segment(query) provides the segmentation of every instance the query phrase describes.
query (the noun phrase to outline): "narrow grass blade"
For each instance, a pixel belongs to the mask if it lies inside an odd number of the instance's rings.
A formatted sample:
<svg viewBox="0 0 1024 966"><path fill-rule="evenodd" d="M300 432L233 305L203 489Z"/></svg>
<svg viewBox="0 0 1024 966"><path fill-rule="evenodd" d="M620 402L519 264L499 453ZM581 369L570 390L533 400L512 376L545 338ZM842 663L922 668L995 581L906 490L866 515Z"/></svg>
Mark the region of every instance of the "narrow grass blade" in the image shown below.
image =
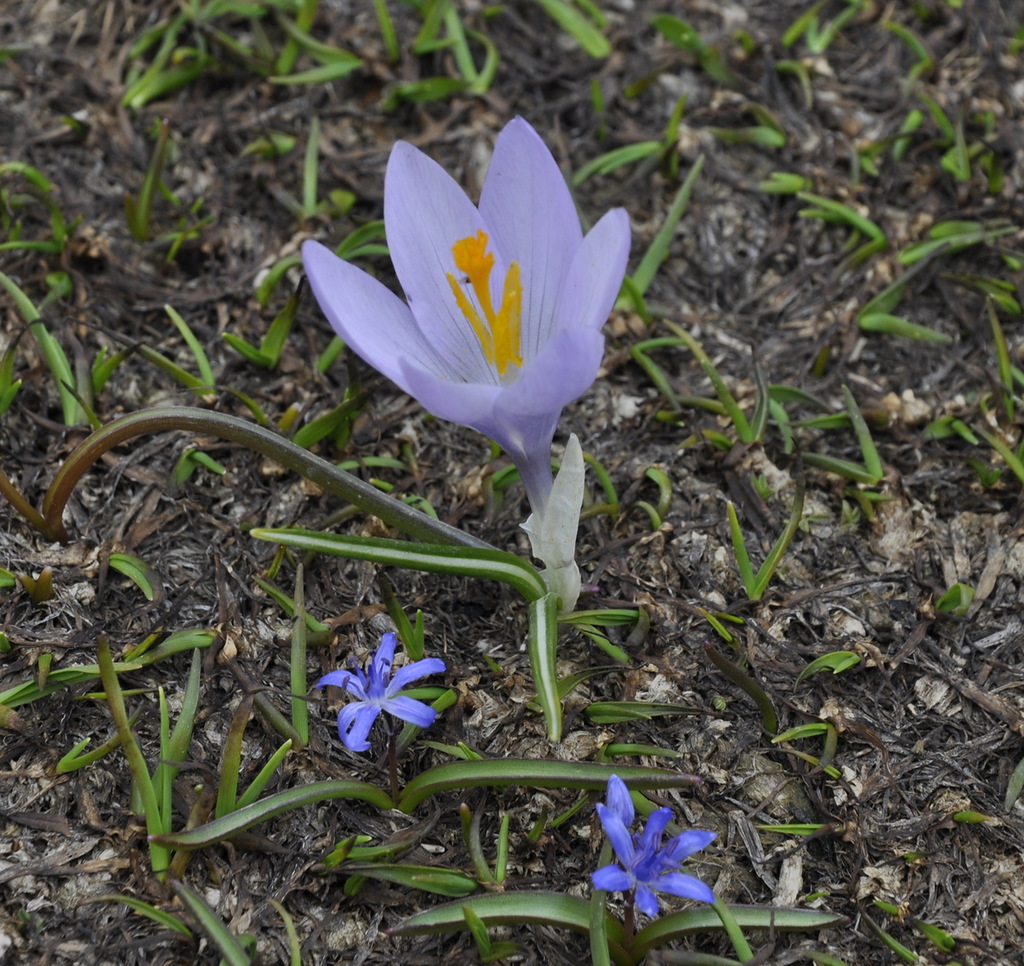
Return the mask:
<svg viewBox="0 0 1024 966"><path fill-rule="evenodd" d="M252 959L235 936L231 934L217 915L201 897L180 881L174 881L170 885L186 907L197 920L202 930L220 951L223 957L222 962L228 966L252 966Z"/></svg>
<svg viewBox="0 0 1024 966"><path fill-rule="evenodd" d="M778 716L771 699L759 684L745 671L727 659L710 644L705 644L705 652L716 668L729 680L740 688L754 701L761 713L762 724L766 732L774 736L778 731Z"/></svg>
<svg viewBox="0 0 1024 966"><path fill-rule="evenodd" d="M696 182L702 171L704 163L704 155L700 155L692 165L665 217L665 221L655 236L637 268L632 275L632 280L642 297L647 289L667 255L678 224L688 207Z"/></svg>
<svg viewBox="0 0 1024 966"><path fill-rule="evenodd" d="M106 637L101 635L97 644L97 662L107 701L126 757L128 761L135 786L141 798L147 829L151 835L164 831L164 824L170 817L162 814L153 781L140 747L130 725L120 684ZM170 854L167 848L150 840L150 862L153 872L159 878L165 874L170 862Z"/></svg>
<svg viewBox="0 0 1024 966"><path fill-rule="evenodd" d="M611 52L611 44L595 24L576 8L563 0L537 0L539 6L567 33L572 36L586 53L595 58L606 58Z"/></svg>

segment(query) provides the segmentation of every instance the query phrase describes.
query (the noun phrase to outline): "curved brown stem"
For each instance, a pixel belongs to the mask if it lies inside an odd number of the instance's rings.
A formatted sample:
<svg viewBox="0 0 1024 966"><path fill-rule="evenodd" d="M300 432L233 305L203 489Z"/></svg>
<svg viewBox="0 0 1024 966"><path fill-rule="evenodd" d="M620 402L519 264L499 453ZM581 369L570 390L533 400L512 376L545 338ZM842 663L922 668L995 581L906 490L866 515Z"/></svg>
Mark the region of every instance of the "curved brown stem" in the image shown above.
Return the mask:
<svg viewBox="0 0 1024 966"><path fill-rule="evenodd" d="M90 435L71 454L57 472L44 497L41 515L28 505L15 507L50 539L67 542L69 538L62 521L63 511L79 480L101 456L119 444L141 435L169 431L190 431L224 438L241 444L300 474L335 495L350 502L413 537L427 542L490 549L491 545L406 505L268 429L230 415L187 407L169 407L141 411L118 418Z"/></svg>
<svg viewBox="0 0 1024 966"><path fill-rule="evenodd" d="M0 468L0 494L10 503L12 507L37 529L49 535L47 523L43 516L33 507L4 472Z"/></svg>

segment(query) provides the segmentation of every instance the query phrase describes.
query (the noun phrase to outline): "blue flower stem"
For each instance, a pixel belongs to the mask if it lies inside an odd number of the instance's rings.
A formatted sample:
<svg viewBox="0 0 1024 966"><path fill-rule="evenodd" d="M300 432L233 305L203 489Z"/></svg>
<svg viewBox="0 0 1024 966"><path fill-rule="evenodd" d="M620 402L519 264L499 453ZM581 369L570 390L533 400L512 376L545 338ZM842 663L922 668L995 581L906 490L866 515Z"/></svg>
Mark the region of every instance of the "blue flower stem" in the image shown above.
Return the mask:
<svg viewBox="0 0 1024 966"><path fill-rule="evenodd" d="M392 717L392 725L389 731L387 752L391 797L396 804L400 798L400 791L398 769L397 736L397 724Z"/></svg>
<svg viewBox="0 0 1024 966"><path fill-rule="evenodd" d="M625 895L625 908L623 921L624 931L624 938L623 947L627 954L631 953L634 938L635 928L635 890L630 889Z"/></svg>

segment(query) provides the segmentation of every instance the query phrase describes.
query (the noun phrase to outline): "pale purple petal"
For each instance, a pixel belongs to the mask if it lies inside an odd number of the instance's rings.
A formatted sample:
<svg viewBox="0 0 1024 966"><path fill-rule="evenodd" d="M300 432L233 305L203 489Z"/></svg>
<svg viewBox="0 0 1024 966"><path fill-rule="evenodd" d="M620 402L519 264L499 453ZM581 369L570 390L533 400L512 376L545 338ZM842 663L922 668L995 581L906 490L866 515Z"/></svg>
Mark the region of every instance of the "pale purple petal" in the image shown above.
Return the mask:
<svg viewBox="0 0 1024 966"><path fill-rule="evenodd" d="M586 236L575 254L560 290L556 313L560 325L564 327L581 327L598 329L606 322L621 288L631 243L629 218L624 209L613 209L605 214Z"/></svg>
<svg viewBox="0 0 1024 966"><path fill-rule="evenodd" d="M638 882L636 887L635 896L635 903L640 910L649 917L657 916L660 910L659 902L654 894L649 887L642 883Z"/></svg>
<svg viewBox="0 0 1024 966"><path fill-rule="evenodd" d="M688 830L674 837L666 845L663 853L674 862L680 863L693 854L705 848L717 838L717 833L703 830Z"/></svg>
<svg viewBox="0 0 1024 966"><path fill-rule="evenodd" d="M599 332L587 329L563 330L552 336L537 356L522 371L517 379L506 387L494 407L501 412L527 416L539 416L552 413L557 417L563 407L585 393L594 382L603 354L604 340Z"/></svg>
<svg viewBox="0 0 1024 966"><path fill-rule="evenodd" d="M388 687L387 692L389 696L395 695L413 682L429 675L445 673L446 667L445 662L437 658L426 658L407 665L395 672Z"/></svg>
<svg viewBox="0 0 1024 966"><path fill-rule="evenodd" d="M343 707L338 717L338 730L341 741L350 750L358 752L369 750L370 745L367 739L370 731L381 710L379 707L358 702L354 702Z"/></svg>
<svg viewBox="0 0 1024 966"><path fill-rule="evenodd" d="M592 881L595 888L616 892L625 892L633 887L633 881L629 875L617 865L609 864L592 873Z"/></svg>
<svg viewBox="0 0 1024 966"><path fill-rule="evenodd" d="M653 880L653 884L659 891L694 900L710 903L715 903L715 896L711 888L705 883L696 877L683 873L666 873Z"/></svg>
<svg viewBox="0 0 1024 966"><path fill-rule="evenodd" d="M532 324L524 327L524 359L529 360L539 351L560 321L556 313L559 290L583 238L578 216L572 198L560 169L539 135L524 119L517 117L507 124L499 134L480 198L480 212L505 263L518 261L523 281L523 318Z"/></svg>
<svg viewBox="0 0 1024 966"><path fill-rule="evenodd" d="M603 355L603 339L597 331L578 330L557 332L514 382L505 389L495 404L494 411L502 417L490 430L481 429L503 448L515 464L526 487L531 507L535 512L542 513L552 486L550 448L562 408L583 394L593 383Z"/></svg>
<svg viewBox="0 0 1024 966"><path fill-rule="evenodd" d="M628 788L623 780L617 774L612 774L608 779L606 795L607 806L617 817L624 827L631 825L635 816L634 806Z"/></svg>
<svg viewBox="0 0 1024 966"><path fill-rule="evenodd" d="M424 728L428 727L434 723L437 714L436 710L422 702L404 695L389 698L385 704L385 709L391 714L403 720Z"/></svg>
<svg viewBox="0 0 1024 966"><path fill-rule="evenodd" d="M596 807L598 814L606 835L618 859L627 867L631 867L634 860L634 849L631 837L626 827L616 813L599 802Z"/></svg>
<svg viewBox="0 0 1024 966"><path fill-rule="evenodd" d="M493 426L499 421L494 415L494 405L503 390L497 385L449 381L431 371L419 368L412 359L402 359L401 364L405 383L409 387L407 391L417 399L425 409L440 418L467 426L488 435L481 425Z"/></svg>
<svg viewBox="0 0 1024 966"><path fill-rule="evenodd" d="M451 247L459 240L488 229L476 208L456 182L432 159L406 142L398 142L392 151L385 176L384 216L389 249L396 272L421 331L436 351L466 381L480 381L490 377L478 340L455 301L446 275L457 272ZM495 272L504 277L504 270L496 266Z"/></svg>
<svg viewBox="0 0 1024 966"><path fill-rule="evenodd" d="M365 272L341 258L317 241L306 241L302 248L303 265L316 300L335 331L359 356L406 391L410 391L403 378L400 360L405 356L415 359L418 365L429 367L442 376L455 377L455 371L423 336L409 307L385 286Z"/></svg>

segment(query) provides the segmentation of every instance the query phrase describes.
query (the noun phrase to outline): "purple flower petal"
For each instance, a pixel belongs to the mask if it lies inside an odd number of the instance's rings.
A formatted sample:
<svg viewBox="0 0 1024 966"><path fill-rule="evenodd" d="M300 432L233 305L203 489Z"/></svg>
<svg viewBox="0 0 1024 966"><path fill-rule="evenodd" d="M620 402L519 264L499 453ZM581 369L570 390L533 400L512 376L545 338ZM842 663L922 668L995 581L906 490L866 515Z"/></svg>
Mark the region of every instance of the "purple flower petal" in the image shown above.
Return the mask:
<svg viewBox="0 0 1024 966"><path fill-rule="evenodd" d="M481 383L471 383L450 381L428 370L418 367L413 360L402 359L401 363L404 385L408 385L408 391L429 411L436 416L484 432L482 426L494 427L501 424L501 418L494 415L494 406L502 391L500 386Z"/></svg>
<svg viewBox="0 0 1024 966"><path fill-rule="evenodd" d="M379 679L385 679L389 676L397 645L397 635L393 632L387 632L382 637L381 642L371 660L370 675Z"/></svg>
<svg viewBox="0 0 1024 966"><path fill-rule="evenodd" d="M524 278L531 282L523 291L523 318L537 321L537 325L530 327L524 350L526 360L535 356L561 323L556 310L559 304L559 292L571 261L583 238L574 203L560 169L538 133L523 118L514 118L499 134L480 198L480 213L491 228L498 250L507 262L518 261Z"/></svg>
<svg viewBox="0 0 1024 966"><path fill-rule="evenodd" d="M676 872L664 874L653 880L654 886L660 891L681 897L703 902L715 903L715 894L708 885L696 877L683 873Z"/></svg>
<svg viewBox="0 0 1024 966"><path fill-rule="evenodd" d="M642 838L644 848L654 852L660 849L664 831L672 816L671 808L661 807L651 813L647 821Z"/></svg>
<svg viewBox="0 0 1024 966"><path fill-rule="evenodd" d="M423 728L428 727L433 724L436 718L436 711L424 703L407 696L400 695L389 699L386 703L385 709L394 716Z"/></svg>
<svg viewBox="0 0 1024 966"><path fill-rule="evenodd" d="M413 682L430 675L444 673L447 669L443 660L436 658L426 658L405 666L395 672L388 687L387 692L389 696L395 695Z"/></svg>
<svg viewBox="0 0 1024 966"><path fill-rule="evenodd" d="M554 335L514 382L505 389L497 403L506 419L512 423L520 417L538 417L560 412L563 407L587 391L593 383L602 359L604 343L603 337L597 331L583 329L574 331L564 330Z"/></svg>
<svg viewBox="0 0 1024 966"><path fill-rule="evenodd" d="M627 873L617 865L611 864L603 867L592 873L592 881L595 888L610 891L627 891L633 887L633 881Z"/></svg>

